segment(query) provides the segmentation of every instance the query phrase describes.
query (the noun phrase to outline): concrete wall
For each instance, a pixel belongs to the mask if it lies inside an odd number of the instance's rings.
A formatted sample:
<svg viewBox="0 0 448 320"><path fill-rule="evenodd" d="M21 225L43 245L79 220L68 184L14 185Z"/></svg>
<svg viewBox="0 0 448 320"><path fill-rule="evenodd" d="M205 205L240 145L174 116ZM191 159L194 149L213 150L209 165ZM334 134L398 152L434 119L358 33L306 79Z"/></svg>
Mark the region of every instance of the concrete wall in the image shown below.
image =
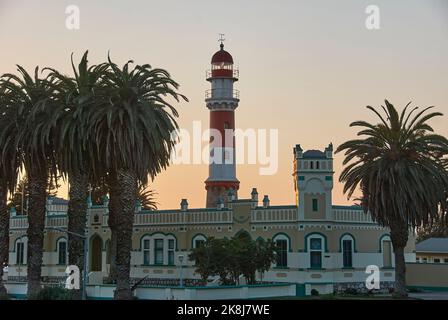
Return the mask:
<svg viewBox="0 0 448 320"><path fill-rule="evenodd" d="M409 287L415 287L423 289L448 290L448 264L417 263L406 263L406 282Z"/></svg>
<svg viewBox="0 0 448 320"><path fill-rule="evenodd" d="M265 285L243 286L215 287L190 287L186 288L172 287L159 287L143 286L139 287L134 291L134 295L139 299L172 300L209 300L232 299L249 299L275 297L296 296L297 292L296 284L283 283L285 284L273 284ZM87 286L87 294L90 299L97 299L101 300L113 298L113 292L115 287L111 285L101 285L91 286ZM22 298L26 296L27 283L7 283L6 285L9 295Z"/></svg>

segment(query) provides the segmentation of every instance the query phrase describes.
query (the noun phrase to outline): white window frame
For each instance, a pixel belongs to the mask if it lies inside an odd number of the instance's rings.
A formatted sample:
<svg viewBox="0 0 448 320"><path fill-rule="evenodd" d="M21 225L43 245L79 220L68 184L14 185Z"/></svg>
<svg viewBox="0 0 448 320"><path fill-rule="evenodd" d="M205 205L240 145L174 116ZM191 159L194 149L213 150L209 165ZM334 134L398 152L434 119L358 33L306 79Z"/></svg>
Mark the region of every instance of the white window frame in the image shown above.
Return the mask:
<svg viewBox="0 0 448 320"><path fill-rule="evenodd" d="M311 253L320 251L321 255L321 264L320 268L324 268L324 256L326 244L325 238L321 235L317 234L312 234L307 237L307 242L308 260L309 268L316 268L311 266ZM320 250L312 249L311 246L311 240L313 239L320 239L321 241L321 248Z"/></svg>
<svg viewBox="0 0 448 320"><path fill-rule="evenodd" d="M59 256L60 258L60 246L59 248L60 243L65 242L66 249L65 252L65 264L69 263L68 262L68 242L66 238L64 237L60 238L59 238L56 243L57 261L56 265L60 265Z"/></svg>
<svg viewBox="0 0 448 320"><path fill-rule="evenodd" d="M275 261L275 266L278 267L288 267L289 263L288 254L290 251L290 245L289 241L290 241L286 235L282 234L277 234L279 235L274 236L273 241L275 243L279 240L285 240L287 245L286 246L286 266L278 266L276 262Z"/></svg>
<svg viewBox="0 0 448 320"><path fill-rule="evenodd" d="M340 241L340 245L342 258L342 266L345 268L353 268L355 264L354 263L354 256L355 250L354 245L355 247L355 241L354 237L348 234L347 234L343 236ZM344 263L344 245L343 247L344 240L350 240L351 242L351 266L345 266Z"/></svg>
<svg viewBox="0 0 448 320"><path fill-rule="evenodd" d="M16 265L20 265L22 266L27 265L27 254L28 244L28 240L27 236L23 236L17 239L16 238L15 247L15 261ZM23 263L19 264L17 264L18 256L18 245L19 243L23 243L23 250L22 255L23 253L23 260L22 258Z"/></svg>
<svg viewBox="0 0 448 320"><path fill-rule="evenodd" d="M197 248L196 243L196 241L205 241L203 242L207 241L206 237L204 235L200 234L199 234L195 236L194 236L192 240L192 243L193 249Z"/></svg>

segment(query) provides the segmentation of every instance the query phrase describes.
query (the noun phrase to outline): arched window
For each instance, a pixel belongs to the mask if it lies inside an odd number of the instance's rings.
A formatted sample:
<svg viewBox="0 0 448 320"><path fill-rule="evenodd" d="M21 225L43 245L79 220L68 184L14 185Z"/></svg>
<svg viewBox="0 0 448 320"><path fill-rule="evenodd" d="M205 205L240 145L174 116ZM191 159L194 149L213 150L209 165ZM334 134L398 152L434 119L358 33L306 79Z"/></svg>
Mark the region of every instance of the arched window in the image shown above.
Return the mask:
<svg viewBox="0 0 448 320"><path fill-rule="evenodd" d="M349 268L353 267L353 260L354 244L354 240L353 236L349 234L346 234L341 237L340 242L340 246L342 254L343 266L345 268Z"/></svg>
<svg viewBox="0 0 448 320"><path fill-rule="evenodd" d="M175 265L175 252L177 249L175 236L171 234L156 233L151 235L146 235L141 238L141 243L140 243L142 255L143 265Z"/></svg>
<svg viewBox="0 0 448 320"><path fill-rule="evenodd" d="M313 233L307 235L305 239L305 243L307 250L309 254L310 268L313 269L321 269L323 265L322 260L323 253L326 247L326 237L321 234L317 233Z"/></svg>
<svg viewBox="0 0 448 320"><path fill-rule="evenodd" d="M155 238L154 241L154 264L159 265L163 265L164 263L164 239L162 238Z"/></svg>
<svg viewBox="0 0 448 320"><path fill-rule="evenodd" d="M58 257L58 265L66 265L67 263L67 242L66 238L61 238L57 240L56 246Z"/></svg>
<svg viewBox="0 0 448 320"><path fill-rule="evenodd" d="M192 248L197 248L203 245L206 241L206 237L204 235L200 234L196 235L192 238Z"/></svg>
<svg viewBox="0 0 448 320"><path fill-rule="evenodd" d="M16 264L19 265L26 265L27 261L26 262L27 252L27 237L25 236L22 237L16 240L15 246L16 258Z"/></svg>
<svg viewBox="0 0 448 320"><path fill-rule="evenodd" d="M383 255L383 267L386 268L391 268L393 267L392 260L392 254L393 250L391 240L389 236L390 235L383 235L380 239L381 251Z"/></svg>
<svg viewBox="0 0 448 320"><path fill-rule="evenodd" d="M279 267L287 267L288 263L289 240L289 239L286 235L282 234L277 234L279 235L274 236L273 240L275 243L277 247L276 255L277 257L276 266Z"/></svg>

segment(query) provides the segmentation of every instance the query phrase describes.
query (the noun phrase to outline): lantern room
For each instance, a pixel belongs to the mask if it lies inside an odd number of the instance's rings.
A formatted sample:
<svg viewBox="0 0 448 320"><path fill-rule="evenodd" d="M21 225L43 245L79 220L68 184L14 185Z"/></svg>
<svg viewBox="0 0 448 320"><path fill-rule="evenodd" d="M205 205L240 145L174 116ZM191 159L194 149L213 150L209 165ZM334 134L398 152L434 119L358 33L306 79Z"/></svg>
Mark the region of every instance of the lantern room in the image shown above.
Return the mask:
<svg viewBox="0 0 448 320"><path fill-rule="evenodd" d="M215 53L212 57L211 62L211 70L207 71L207 80L214 78L228 78L232 79L237 82L238 78L238 70L234 67L233 63L233 59L230 53L224 50L224 45L222 42L220 45L220 50Z"/></svg>

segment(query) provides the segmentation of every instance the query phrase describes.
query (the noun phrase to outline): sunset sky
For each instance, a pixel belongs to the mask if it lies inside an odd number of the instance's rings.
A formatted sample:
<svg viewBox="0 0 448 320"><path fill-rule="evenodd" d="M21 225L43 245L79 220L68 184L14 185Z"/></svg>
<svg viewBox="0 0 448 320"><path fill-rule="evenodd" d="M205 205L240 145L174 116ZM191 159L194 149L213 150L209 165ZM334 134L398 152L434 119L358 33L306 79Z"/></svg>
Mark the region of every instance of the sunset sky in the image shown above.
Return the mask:
<svg viewBox="0 0 448 320"><path fill-rule="evenodd" d="M293 146L300 143L303 149L324 149L331 141L335 146L355 137L356 129L349 128L350 122L361 119L377 121L366 105L379 106L386 98L401 109L410 100L417 106L433 105L446 115L432 122L437 133L448 135L448 0L369 1L355 0L263 1L259 0L121 1L55 1L0 0L0 73L15 71L15 64L21 64L29 70L37 65L54 67L66 73L71 73L69 58L73 51L77 61L88 48L91 64L104 61L109 50L113 60L121 64L132 58L138 64L148 63L155 67L165 68L181 86L179 90L191 100L176 105L180 114L179 126L190 129L193 121L200 121L205 129L209 123L209 114L204 101L204 91L210 88L205 78L205 70L209 68L212 54L219 49L218 34L225 33L225 47L232 55L240 71L240 79L234 87L240 91L240 104L236 111L236 127L243 129L279 129L279 171L273 176L259 176L259 165L241 165L237 167L237 176L240 181L239 198L248 198L252 187L257 187L260 195L268 194L272 205L295 204L292 175ZM159 194L157 200L161 209L178 208L181 198L187 198L191 207L203 207L205 203L204 181L208 175L207 165L174 165L159 175L150 186ZM68 30L65 26L65 7L76 4L80 9L80 30ZM380 10L380 30L368 30L365 26L366 6L376 4ZM342 185L336 182L332 197L335 204L351 204L342 193ZM342 154L335 156L335 183L341 171ZM59 194L67 198L67 188L63 187Z"/></svg>

